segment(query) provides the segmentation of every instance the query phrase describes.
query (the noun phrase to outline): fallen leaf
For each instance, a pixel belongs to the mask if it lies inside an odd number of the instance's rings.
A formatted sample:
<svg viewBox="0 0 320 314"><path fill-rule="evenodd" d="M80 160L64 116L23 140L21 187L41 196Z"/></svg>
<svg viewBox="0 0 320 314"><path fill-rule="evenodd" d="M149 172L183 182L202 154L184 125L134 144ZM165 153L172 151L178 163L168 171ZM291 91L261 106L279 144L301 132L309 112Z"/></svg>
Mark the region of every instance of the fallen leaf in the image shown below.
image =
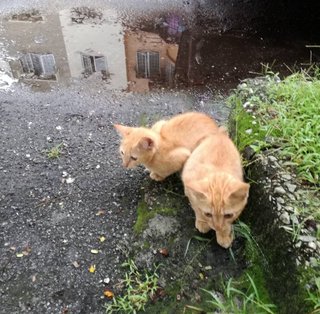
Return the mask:
<svg viewBox="0 0 320 314"><path fill-rule="evenodd" d="M103 236L100 236L99 240L101 241L99 242L103 242L107 239Z"/></svg>
<svg viewBox="0 0 320 314"><path fill-rule="evenodd" d="M89 272L92 273L94 273L96 270L96 265L91 265L89 268Z"/></svg>
<svg viewBox="0 0 320 314"><path fill-rule="evenodd" d="M199 276L201 280L204 280L204 274L203 273L199 273Z"/></svg>
<svg viewBox="0 0 320 314"><path fill-rule="evenodd" d="M97 216L105 215L106 211L102 209L101 209L96 213L96 217Z"/></svg>
<svg viewBox="0 0 320 314"><path fill-rule="evenodd" d="M90 253L91 252L93 254L98 254L99 252L99 250L95 249L91 249Z"/></svg>
<svg viewBox="0 0 320 314"><path fill-rule="evenodd" d="M112 298L114 297L114 293L109 289L105 289L104 292L104 296L111 299Z"/></svg>
<svg viewBox="0 0 320 314"><path fill-rule="evenodd" d="M22 253L18 253L17 252L16 257L20 258L24 256L24 254Z"/></svg>
<svg viewBox="0 0 320 314"><path fill-rule="evenodd" d="M159 250L160 254L161 254L165 257L168 257L169 253L168 249L167 248L163 248Z"/></svg>

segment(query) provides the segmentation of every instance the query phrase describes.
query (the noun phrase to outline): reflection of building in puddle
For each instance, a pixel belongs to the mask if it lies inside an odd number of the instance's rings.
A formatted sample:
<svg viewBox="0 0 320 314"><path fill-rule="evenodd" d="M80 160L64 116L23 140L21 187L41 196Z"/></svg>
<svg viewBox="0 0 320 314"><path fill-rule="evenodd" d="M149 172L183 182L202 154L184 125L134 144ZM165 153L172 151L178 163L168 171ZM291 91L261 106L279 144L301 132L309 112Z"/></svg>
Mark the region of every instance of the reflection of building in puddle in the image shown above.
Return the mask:
<svg viewBox="0 0 320 314"><path fill-rule="evenodd" d="M9 44L7 48L7 52L11 59L9 62L13 76L25 82L32 82L40 85L59 80L65 83L70 76L69 67L66 58L66 52L58 15L49 15L43 16L37 11L31 11L33 12L14 15L7 19L3 23L5 34L7 36Z"/></svg>
<svg viewBox="0 0 320 314"><path fill-rule="evenodd" d="M127 83L125 60L125 52L123 40L123 32L121 24L118 21L118 16L114 10L106 10L100 11L84 7L82 8L75 8L71 10L66 10L60 11L60 18L71 75L72 77L77 78L82 76L86 77L95 75L108 81L108 87L114 89L126 89Z"/></svg>
<svg viewBox="0 0 320 314"><path fill-rule="evenodd" d="M154 86L173 86L174 82L175 68L179 46L175 43L179 40L182 31L180 19L174 15L161 18L153 31L131 30L124 31L122 24L115 10L109 9L100 10L82 7L63 10L56 14L46 15L34 10L29 12L14 15L4 21L4 29L8 44L7 51L9 57L5 60L7 65L9 64L13 77L42 89L48 87L57 82L64 84L70 83L70 78L88 78L104 80L107 88L143 92L147 91Z"/></svg>
<svg viewBox="0 0 320 314"><path fill-rule="evenodd" d="M167 43L157 34L143 31L126 31L125 36L125 42L127 66L128 88L130 91L141 92L145 92L149 90L152 85L172 85L176 60L178 51L178 45Z"/></svg>

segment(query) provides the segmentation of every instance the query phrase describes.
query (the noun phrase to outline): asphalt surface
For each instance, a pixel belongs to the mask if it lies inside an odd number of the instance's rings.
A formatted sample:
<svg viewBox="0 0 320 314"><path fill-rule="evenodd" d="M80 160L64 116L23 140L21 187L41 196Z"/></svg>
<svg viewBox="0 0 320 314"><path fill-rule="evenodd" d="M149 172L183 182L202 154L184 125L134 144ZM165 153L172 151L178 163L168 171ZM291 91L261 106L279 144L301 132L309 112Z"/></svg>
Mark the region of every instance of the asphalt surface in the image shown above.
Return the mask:
<svg viewBox="0 0 320 314"><path fill-rule="evenodd" d="M128 171L122 168L118 151L119 137L111 124L116 123L135 125L152 123L158 119L194 109L210 112L220 119L223 114L209 100L208 95L177 92L163 92L146 95L135 95L122 92L109 92L102 83L94 88L84 84L69 88L36 93L25 87L15 86L13 91L3 92L0 96L0 177L0 254L1 258L0 277L0 313L62 313L65 308L72 313L103 313L103 290L107 281L111 286L123 275L120 265L125 259L119 247L120 241L133 239L132 228L136 218L136 207L141 195L141 181L149 175L141 168ZM59 144L61 152L59 158L49 158L48 151ZM88 272L91 265L97 266L94 273ZM99 250L96 255L90 250ZM105 242L99 240L103 235Z"/></svg>

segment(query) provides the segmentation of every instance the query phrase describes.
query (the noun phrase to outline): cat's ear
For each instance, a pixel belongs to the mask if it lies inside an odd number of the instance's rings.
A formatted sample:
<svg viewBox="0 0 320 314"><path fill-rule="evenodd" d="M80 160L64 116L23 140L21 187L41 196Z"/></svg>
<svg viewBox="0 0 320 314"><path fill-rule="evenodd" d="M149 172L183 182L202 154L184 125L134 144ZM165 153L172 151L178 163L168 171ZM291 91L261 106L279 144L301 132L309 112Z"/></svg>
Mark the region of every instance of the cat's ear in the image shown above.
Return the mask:
<svg viewBox="0 0 320 314"><path fill-rule="evenodd" d="M119 124L114 124L114 126L115 128L122 137L126 136L130 133L131 127L124 126Z"/></svg>
<svg viewBox="0 0 320 314"><path fill-rule="evenodd" d="M249 194L249 189L250 185L246 183L239 181L237 181L233 183L230 189L230 193L228 197L231 204L237 204L246 201L247 198Z"/></svg>
<svg viewBox="0 0 320 314"><path fill-rule="evenodd" d="M149 137L144 137L142 138L141 138L138 144L141 149L146 150L151 150L155 145L154 140Z"/></svg>
<svg viewBox="0 0 320 314"><path fill-rule="evenodd" d="M203 181L198 181L196 182L187 183L185 187L188 191L187 195L188 194L191 192L194 197L198 200L200 201L204 201L208 199L209 198L208 191L208 186L207 182Z"/></svg>

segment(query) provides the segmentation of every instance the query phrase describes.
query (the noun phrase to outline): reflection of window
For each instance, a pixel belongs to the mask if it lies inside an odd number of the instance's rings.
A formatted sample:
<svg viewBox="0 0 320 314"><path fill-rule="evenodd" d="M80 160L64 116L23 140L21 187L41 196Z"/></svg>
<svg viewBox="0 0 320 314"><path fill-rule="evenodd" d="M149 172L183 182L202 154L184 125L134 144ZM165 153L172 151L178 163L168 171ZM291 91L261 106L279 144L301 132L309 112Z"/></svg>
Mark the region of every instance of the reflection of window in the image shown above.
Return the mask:
<svg viewBox="0 0 320 314"><path fill-rule="evenodd" d="M41 77L45 77L45 78L54 76L56 72L55 59L53 54L42 54L28 53L23 55L20 59L20 60L23 70L24 73L33 73L38 76Z"/></svg>
<svg viewBox="0 0 320 314"><path fill-rule="evenodd" d="M139 76L146 78L151 78L156 77L160 75L160 57L159 52L144 52L138 51L137 54L137 72Z"/></svg>
<svg viewBox="0 0 320 314"><path fill-rule="evenodd" d="M107 68L106 59L104 56L98 56L88 55L82 54L81 56L82 64L84 71L85 74L92 74L92 73L101 71L102 73L107 72Z"/></svg>
<svg viewBox="0 0 320 314"><path fill-rule="evenodd" d="M32 22L36 22L43 21L43 18L38 10L31 10L33 11L19 14L15 14L12 16L12 20L15 21Z"/></svg>

